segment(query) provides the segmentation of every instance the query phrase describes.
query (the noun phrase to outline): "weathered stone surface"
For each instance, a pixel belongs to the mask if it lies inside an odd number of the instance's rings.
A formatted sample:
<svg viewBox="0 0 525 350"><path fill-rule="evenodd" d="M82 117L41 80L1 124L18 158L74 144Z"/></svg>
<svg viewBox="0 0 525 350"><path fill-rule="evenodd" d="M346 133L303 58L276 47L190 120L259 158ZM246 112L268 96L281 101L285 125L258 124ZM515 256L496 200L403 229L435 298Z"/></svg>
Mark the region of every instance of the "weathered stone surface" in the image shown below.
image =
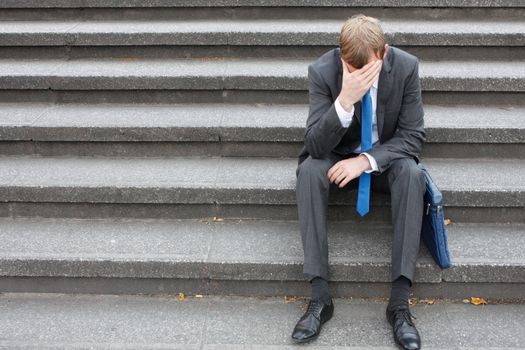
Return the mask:
<svg viewBox="0 0 525 350"><path fill-rule="evenodd" d="M0 107L2 114L0 118L0 138L4 141L26 140L41 141L152 141L201 142L286 142L303 143L306 120L308 115L308 107L304 105L276 105L174 104L170 105L146 104L36 104L2 103ZM496 144L525 143L525 108L518 106L452 106L424 105L427 143L453 143Z"/></svg>
<svg viewBox="0 0 525 350"><path fill-rule="evenodd" d="M153 60L149 59L135 60L101 60L41 60L37 61L21 60L0 60L0 82L5 89L106 90L166 89L191 90L307 90L307 67L310 60L277 60L273 59L261 60L243 60L223 59L210 61L204 60ZM512 61L494 61L486 62L482 65L476 65L466 61L449 61L439 62L421 61L420 66L420 77L423 91L465 91L488 92L492 91L519 92L525 91L525 63Z"/></svg>
<svg viewBox="0 0 525 350"><path fill-rule="evenodd" d="M39 294L5 294L0 297L0 329L5 335L0 344L2 348L17 349L37 347L41 349L98 349L117 348L136 349L141 348L172 349L239 350L243 349L262 350L292 350L298 348L290 340L291 330L304 311L305 303L303 299L287 301L282 298L222 297L204 295L201 299L189 294L185 301L178 301L174 295L156 297L148 296L106 296ZM478 349L485 350L500 348L517 349L524 347L525 340L521 327L524 321L525 307L521 305L487 305L482 307L438 300L434 305L416 304L411 309L426 349L439 350L451 349L466 350ZM334 316L324 327L318 339L308 347L317 350L332 348L344 350L383 350L396 348L389 327L384 315L386 305L385 301L361 299L334 299L335 311ZM491 337L479 337L480 332ZM495 330L493 324L502 325Z"/></svg>
<svg viewBox="0 0 525 350"><path fill-rule="evenodd" d="M166 278L250 281L304 281L302 272L303 254L297 221L230 221L220 222L193 220L116 220L40 219L0 219L2 246L0 250L0 275L8 276L139 278ZM453 266L450 270L441 270L435 265L426 248L422 246L417 264L416 281L425 283L448 282L502 282L525 283L525 254L513 248L525 242L524 225L480 224L455 224L448 226L449 244ZM390 282L391 226L383 224L346 222L334 222L329 224L330 273L332 282Z"/></svg>
<svg viewBox="0 0 525 350"><path fill-rule="evenodd" d="M158 21L154 22L124 21L65 22L55 21L38 22L32 21L21 21L5 22L0 24L0 45L9 46L60 46L64 45L81 46L173 45L226 45L235 46L239 45L256 46L337 46L341 20L319 20L315 21L287 20L272 21L268 20L248 21L238 20L234 21L200 20L196 21ZM388 41L391 45L415 46L525 46L524 32L525 26L522 22L441 21L387 20L381 22Z"/></svg>
<svg viewBox="0 0 525 350"><path fill-rule="evenodd" d="M48 0L44 1L32 0L5 0L1 6L5 8L38 8L61 7L65 8L84 7L197 7L218 6L216 7L231 6L262 6L295 7L309 6L330 7L345 7L349 5L347 1L343 0L296 0L283 2L279 0L196 0L192 1L184 0L98 0L71 0L66 3L60 0ZM464 0L459 4L454 0L409 0L405 1L397 0L360 0L352 2L352 6L372 6L382 7L386 6L405 7L491 7L524 7L524 4L519 0Z"/></svg>
<svg viewBox="0 0 525 350"><path fill-rule="evenodd" d="M280 205L295 204L296 159L216 158L102 158L2 157L0 161L0 193L3 201L120 203L245 204ZM445 206L474 207L523 207L525 203L525 164L511 159L492 160L488 159L463 159L456 161L449 159L425 159L423 162L444 194ZM356 191L336 191L331 198L333 204L351 205L355 203ZM371 200L372 205L389 205L389 195L377 193Z"/></svg>

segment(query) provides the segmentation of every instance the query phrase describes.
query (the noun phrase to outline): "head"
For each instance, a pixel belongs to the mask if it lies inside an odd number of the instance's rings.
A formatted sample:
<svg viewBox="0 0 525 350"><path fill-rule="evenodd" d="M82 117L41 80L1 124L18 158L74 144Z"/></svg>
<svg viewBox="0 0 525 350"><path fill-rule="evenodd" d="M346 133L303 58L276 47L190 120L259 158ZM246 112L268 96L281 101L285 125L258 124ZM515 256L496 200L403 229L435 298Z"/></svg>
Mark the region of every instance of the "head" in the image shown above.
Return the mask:
<svg viewBox="0 0 525 350"><path fill-rule="evenodd" d="M357 14L346 20L342 27L340 34L339 44L341 51L341 57L347 64L350 71L362 68L366 64L371 61L383 59L388 49L383 32L378 19L361 14Z"/></svg>

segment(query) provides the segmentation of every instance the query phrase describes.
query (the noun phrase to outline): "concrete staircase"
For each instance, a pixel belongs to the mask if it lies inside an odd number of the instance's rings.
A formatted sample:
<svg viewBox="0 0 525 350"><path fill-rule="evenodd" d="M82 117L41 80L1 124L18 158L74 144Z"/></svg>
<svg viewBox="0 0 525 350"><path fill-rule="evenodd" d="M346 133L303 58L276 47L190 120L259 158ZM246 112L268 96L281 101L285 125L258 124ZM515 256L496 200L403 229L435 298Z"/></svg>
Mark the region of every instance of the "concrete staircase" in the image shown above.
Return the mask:
<svg viewBox="0 0 525 350"><path fill-rule="evenodd" d="M73 1L3 0L0 5L0 292L110 293L174 293L255 296L309 295L302 273L302 251L295 204L295 171L307 114L307 64L336 44L342 20L357 12L381 18L389 43L419 56L427 136L422 159L444 193L453 268L442 271L434 263L425 247L421 246L414 297L464 298L473 295L494 299L524 299L525 273L525 137L525 4L522 0L468 1L410 0L354 1L350 8L345 1L241 1L93 0ZM389 196L373 195L371 213L360 219L355 210L356 193L350 192L331 198L329 235L333 292L338 297L388 297L391 232Z"/></svg>

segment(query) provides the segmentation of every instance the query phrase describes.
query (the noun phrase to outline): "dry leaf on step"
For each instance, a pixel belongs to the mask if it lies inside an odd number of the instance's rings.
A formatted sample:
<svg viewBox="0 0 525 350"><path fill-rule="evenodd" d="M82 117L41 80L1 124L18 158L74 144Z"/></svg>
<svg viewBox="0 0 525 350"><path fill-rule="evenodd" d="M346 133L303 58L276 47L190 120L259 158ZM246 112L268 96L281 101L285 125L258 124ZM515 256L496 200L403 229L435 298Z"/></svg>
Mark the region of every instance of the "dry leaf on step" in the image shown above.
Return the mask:
<svg viewBox="0 0 525 350"><path fill-rule="evenodd" d="M296 302L298 300L297 296L286 296L284 297L285 303L289 303Z"/></svg>
<svg viewBox="0 0 525 350"><path fill-rule="evenodd" d="M488 304L486 300L482 298L476 297L471 297L470 302L474 305L484 305Z"/></svg>

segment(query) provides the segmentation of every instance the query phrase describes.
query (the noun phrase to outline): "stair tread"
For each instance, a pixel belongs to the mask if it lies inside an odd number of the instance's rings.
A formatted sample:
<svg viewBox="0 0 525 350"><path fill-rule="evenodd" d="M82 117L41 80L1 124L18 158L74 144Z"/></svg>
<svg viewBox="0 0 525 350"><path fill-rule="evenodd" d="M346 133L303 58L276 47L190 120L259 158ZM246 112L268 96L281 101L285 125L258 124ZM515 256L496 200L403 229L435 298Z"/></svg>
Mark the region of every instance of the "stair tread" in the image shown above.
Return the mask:
<svg viewBox="0 0 525 350"><path fill-rule="evenodd" d="M119 348L211 350L229 349L234 350L248 349L257 350L290 350L296 347L291 341L290 336L294 326L304 312L307 301L299 299L216 296L203 295L200 299L191 294L183 301L179 301L175 295L152 296L135 296L38 294L34 293L15 294L9 293L0 295L0 307L3 311L0 326L4 335L0 345L11 349L28 348L51 349L98 349ZM456 349L460 350L477 349L518 349L525 346L525 338L522 329L525 304L489 304L482 307L437 299L432 305L422 302L412 306L411 310L425 347L434 350ZM352 298L348 299L336 298L334 317L324 325L321 334L313 345L314 349L367 350L383 350L396 348L392 335L392 330L385 318L386 300ZM480 337L480 334L491 334L491 337Z"/></svg>
<svg viewBox="0 0 525 350"><path fill-rule="evenodd" d="M4 34L0 40L0 45L118 45L157 45L161 43L175 45L287 45L336 45L341 25L341 20L195 20L173 21L118 21L0 21L0 32ZM392 45L481 45L518 46L524 44L522 34L525 30L525 23L518 21L493 21L447 20L420 21L411 19L405 20L382 20L382 26Z"/></svg>
<svg viewBox="0 0 525 350"><path fill-rule="evenodd" d="M196 220L82 219L18 219L2 218L0 222L0 237L3 243L0 249L0 269L2 275L57 276L93 276L155 278L203 278L245 280L302 280L303 255L298 223L294 221L265 221L227 220L219 223L211 219ZM422 243L418 261L417 280L429 282L449 281L508 282L525 282L525 255L514 247L525 244L525 225L521 224L451 224L447 226L449 247L453 263L452 269L439 270ZM330 222L328 228L331 271L335 280L388 281L391 245L391 226L369 222ZM478 276L479 271L485 271L485 275Z"/></svg>
<svg viewBox="0 0 525 350"><path fill-rule="evenodd" d="M128 140L163 141L167 140L202 141L255 141L302 142L308 110L308 105L266 105L180 104L153 105L143 104L61 104L31 103L0 103L0 109L4 112L0 116L0 140L80 140L93 141ZM436 142L505 143L525 143L525 106L451 106L425 105L425 128L427 132L427 142ZM159 133L159 129L168 129L169 133ZM108 134L106 129L118 129ZM439 136L436 132L449 134ZM79 132L73 133L76 128Z"/></svg>
<svg viewBox="0 0 525 350"><path fill-rule="evenodd" d="M311 60L239 59L195 59L191 60L167 59L119 59L43 60L25 60L3 59L0 62L0 80L6 89L78 89L82 90L113 89L200 89L213 90L219 89L250 90L307 90L307 68ZM423 90L454 91L525 91L525 62L513 61L484 61L482 65L474 64L469 61L421 61L419 67Z"/></svg>
<svg viewBox="0 0 525 350"><path fill-rule="evenodd" d="M44 157L22 156L0 156L0 177L2 187L32 186L87 187L109 186L114 187L158 187L162 188L177 187L200 188L291 190L295 187L297 159L217 157L202 158L196 157L145 158L100 157ZM523 178L525 171L525 164L511 159L450 159L431 158L422 160L443 191L497 191L522 193L525 189Z"/></svg>
<svg viewBox="0 0 525 350"><path fill-rule="evenodd" d="M180 77L194 76L199 77L256 76L269 76L276 77L285 76L307 78L307 66L314 61L303 59L234 59L228 58L206 59L131 59L117 58L113 59L83 59L73 60L49 59L36 60L18 59L0 59L0 76L79 76L134 76L138 77L153 76ZM446 61L420 61L420 77L445 76L463 76L472 78L483 77L500 78L498 77L520 78L525 77L525 63L517 61L484 61L482 66L469 61L460 61L448 60Z"/></svg>
<svg viewBox="0 0 525 350"><path fill-rule="evenodd" d="M73 157L0 157L0 188L3 201L43 202L151 203L228 204L290 205L295 204L295 192L297 159L215 157L211 158L185 157L155 158ZM422 160L443 193L445 206L478 207L523 207L525 202L525 162L509 159L447 159L431 158ZM347 192L341 191L331 196L331 204L354 205L356 190ZM387 194L377 193L371 197L371 205L385 205L391 199Z"/></svg>
<svg viewBox="0 0 525 350"><path fill-rule="evenodd" d="M244 0L182 0L178 1L168 0L150 0L146 1L132 0L108 0L104 1L96 0L71 0L67 2L60 0L4 0L0 6L0 8L53 8L116 7L128 8L141 7L231 7L335 7L349 7L348 2L343 0L296 0L284 2L280 0L266 0L262 1ZM493 0L489 1L471 0L465 0L459 3L454 0L442 1L444 0L414 0L403 2L395 0L359 0L352 2L351 6L368 7L453 7L492 7L496 8L503 7L525 7L521 0Z"/></svg>

